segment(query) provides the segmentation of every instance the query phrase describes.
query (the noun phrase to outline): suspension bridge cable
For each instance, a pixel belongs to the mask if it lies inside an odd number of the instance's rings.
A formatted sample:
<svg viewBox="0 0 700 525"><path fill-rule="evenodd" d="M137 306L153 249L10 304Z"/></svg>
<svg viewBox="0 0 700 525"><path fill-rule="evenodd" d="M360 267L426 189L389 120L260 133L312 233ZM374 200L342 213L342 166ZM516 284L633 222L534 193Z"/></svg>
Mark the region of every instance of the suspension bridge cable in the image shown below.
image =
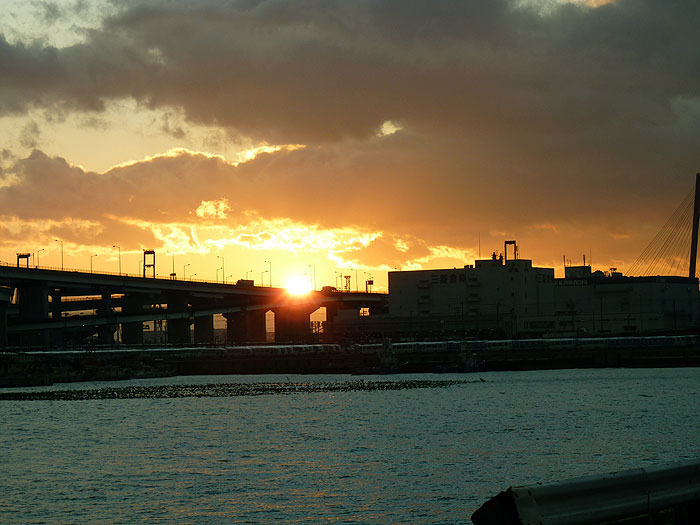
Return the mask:
<svg viewBox="0 0 700 525"><path fill-rule="evenodd" d="M688 265L690 254L689 246L692 228L695 189L693 187L656 235L630 267L627 275L639 275L644 276L659 275L663 272L671 275L683 271L683 267Z"/></svg>

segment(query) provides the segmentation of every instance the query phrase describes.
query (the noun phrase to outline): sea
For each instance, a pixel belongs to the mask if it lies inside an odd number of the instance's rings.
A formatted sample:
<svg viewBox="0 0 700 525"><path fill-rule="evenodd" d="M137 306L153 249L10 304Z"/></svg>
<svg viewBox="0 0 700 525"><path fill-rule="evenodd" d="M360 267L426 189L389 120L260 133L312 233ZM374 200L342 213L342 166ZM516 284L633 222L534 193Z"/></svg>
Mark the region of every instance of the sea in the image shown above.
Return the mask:
<svg viewBox="0 0 700 525"><path fill-rule="evenodd" d="M665 464L700 457L700 368L663 369L607 369L368 376L191 376L0 390L0 394L40 392L49 397L67 390L82 393L74 399L0 400L0 523L470 523L471 513L505 488Z"/></svg>

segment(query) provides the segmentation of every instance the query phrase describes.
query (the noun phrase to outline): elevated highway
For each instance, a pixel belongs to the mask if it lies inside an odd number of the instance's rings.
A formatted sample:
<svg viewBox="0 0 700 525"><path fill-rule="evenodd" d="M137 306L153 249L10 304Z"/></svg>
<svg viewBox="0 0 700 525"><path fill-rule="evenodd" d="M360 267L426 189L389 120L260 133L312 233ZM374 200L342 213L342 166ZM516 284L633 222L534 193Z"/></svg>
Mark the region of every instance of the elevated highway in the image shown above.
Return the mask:
<svg viewBox="0 0 700 525"><path fill-rule="evenodd" d="M143 323L147 321L166 322L167 342L176 344L192 342L190 325L194 324L194 343L210 343L214 337L213 315L222 314L227 323L227 341L232 342L264 342L266 337L265 314L269 311L275 312L275 340L282 342L307 342L310 336L309 315L320 307L326 307L327 322L331 323L340 310L379 309L386 303L384 294L343 292L329 287L303 295L293 295L283 288L254 286L252 281L240 280L235 285L202 281L169 279L128 275L0 265L0 345L43 347L75 343L96 334L100 343L112 343L118 331L123 343L136 344L143 342Z"/></svg>

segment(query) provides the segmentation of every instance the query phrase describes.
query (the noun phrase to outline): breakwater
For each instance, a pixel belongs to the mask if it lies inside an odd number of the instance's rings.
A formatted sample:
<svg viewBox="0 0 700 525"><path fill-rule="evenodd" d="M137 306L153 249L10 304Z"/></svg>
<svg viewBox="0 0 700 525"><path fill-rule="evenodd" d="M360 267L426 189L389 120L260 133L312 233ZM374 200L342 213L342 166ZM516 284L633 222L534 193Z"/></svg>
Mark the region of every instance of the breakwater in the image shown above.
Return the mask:
<svg viewBox="0 0 700 525"><path fill-rule="evenodd" d="M359 374L419 373L629 367L677 367L700 366L700 343L697 336L680 336L480 341L476 340L363 344L344 347L332 344L314 345L275 345L220 347L203 346L181 347L96 348L50 351L20 351L0 353L0 387L38 386L69 382L116 380L141 378L198 375L265 374Z"/></svg>
<svg viewBox="0 0 700 525"><path fill-rule="evenodd" d="M484 382L480 380L421 380L375 381L355 380L357 381L325 382L247 383L222 383L115 387L91 389L47 390L28 392L0 392L0 401L65 401L123 399L165 399L199 397L232 397L308 393L367 392L406 390L436 388L444 388L471 383Z"/></svg>

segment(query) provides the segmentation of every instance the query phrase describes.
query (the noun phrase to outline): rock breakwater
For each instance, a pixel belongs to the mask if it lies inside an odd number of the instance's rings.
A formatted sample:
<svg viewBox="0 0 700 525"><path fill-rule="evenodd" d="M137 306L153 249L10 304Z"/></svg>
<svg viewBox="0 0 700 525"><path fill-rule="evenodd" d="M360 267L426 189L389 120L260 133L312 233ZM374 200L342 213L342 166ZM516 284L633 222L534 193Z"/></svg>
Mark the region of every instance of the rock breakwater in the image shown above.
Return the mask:
<svg viewBox="0 0 700 525"><path fill-rule="evenodd" d="M219 383L205 384L108 387L92 389L75 389L15 392L0 392L0 400L27 401L54 400L77 401L88 400L125 399L155 399L201 397L228 397L327 392L361 392L437 388L444 388L471 383L477 383L481 380L409 380L387 381L357 380L353 381L327 382L249 383Z"/></svg>

